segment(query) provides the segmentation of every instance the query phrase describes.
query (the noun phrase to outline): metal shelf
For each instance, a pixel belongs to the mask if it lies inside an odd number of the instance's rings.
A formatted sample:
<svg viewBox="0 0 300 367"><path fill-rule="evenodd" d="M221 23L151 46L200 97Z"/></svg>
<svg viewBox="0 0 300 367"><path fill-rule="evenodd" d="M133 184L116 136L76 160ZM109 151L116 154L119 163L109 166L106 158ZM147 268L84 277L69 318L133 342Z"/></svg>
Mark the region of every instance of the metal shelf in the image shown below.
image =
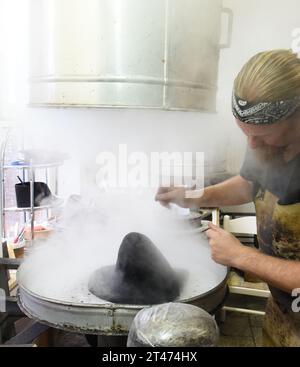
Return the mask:
<svg viewBox="0 0 300 367"><path fill-rule="evenodd" d="M52 162L54 163L42 164L23 165L4 165L3 168L5 170L14 169L18 170L25 169L44 169L58 167L63 165L63 162Z"/></svg>
<svg viewBox="0 0 300 367"><path fill-rule="evenodd" d="M51 209L60 207L63 203L63 199L56 197L55 200L56 203L53 203L48 205L44 205L36 207L31 208L31 207L20 208L18 207L3 208L3 211L6 212L26 212L43 210L47 209Z"/></svg>
<svg viewBox="0 0 300 367"><path fill-rule="evenodd" d="M0 139L0 209L1 213L0 218L0 238L6 238L5 221L6 221L5 214L14 213L23 213L24 219L24 223L30 222L31 234L31 241L34 241L34 229L35 213L40 212L44 210L47 214L48 219L52 209L58 208L62 206L64 202L63 199L58 196L58 177L59 169L57 169L65 163L63 158L51 162L39 164L35 164L30 160L30 164L21 160L19 161L16 159L15 163L21 163L19 164L5 163L6 149L10 135L12 129L7 129L6 134L3 140ZM30 181L30 206L23 208L16 206L6 206L5 199L5 173L9 170L21 171L20 177L23 177L23 181ZM34 206L34 184L36 181L36 174L40 175L40 172L35 172L38 170L44 170L42 173L44 177L43 181L48 185L50 174L52 177L53 188L52 195L52 199L46 201L44 205L38 206ZM14 205L14 203L9 204Z"/></svg>

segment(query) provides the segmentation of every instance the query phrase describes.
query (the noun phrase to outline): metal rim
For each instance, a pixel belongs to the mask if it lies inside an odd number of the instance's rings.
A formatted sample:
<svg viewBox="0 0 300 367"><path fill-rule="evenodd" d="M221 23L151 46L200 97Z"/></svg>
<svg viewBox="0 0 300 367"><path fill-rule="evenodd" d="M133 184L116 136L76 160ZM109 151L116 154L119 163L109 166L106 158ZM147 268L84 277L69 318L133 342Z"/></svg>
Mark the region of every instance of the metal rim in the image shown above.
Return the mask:
<svg viewBox="0 0 300 367"><path fill-rule="evenodd" d="M137 313L144 308L150 307L153 305L129 305L108 303L104 304L88 304L63 302L36 295L34 292L30 291L24 286L20 284L17 295L19 307L27 316L36 320L41 323L57 329L86 334L91 334L111 336L122 336L127 335L132 321ZM220 308L227 296L228 290L226 285L229 272L227 268L227 274L223 281L209 291L193 298L182 300L177 300L176 302L193 304L198 307L205 309L208 313L213 314ZM80 323L76 322L76 317L73 321L71 317L61 318L61 312L66 312L70 315L78 315L82 312ZM95 320L96 311L100 312ZM54 313L47 313L54 309ZM213 301L209 302L210 296Z"/></svg>
<svg viewBox="0 0 300 367"><path fill-rule="evenodd" d="M85 304L79 303L62 301L39 295L31 291L26 287L18 280L18 284L20 288L21 288L27 293L33 297L53 304L68 306L72 307L73 306L83 308L87 308L120 309L118 308L132 309L134 310L152 306L151 304L141 305L131 305L127 304L107 303L101 304L83 303ZM200 300L208 296L224 286L227 282L230 270L228 267L225 277L222 282L217 285L217 286L206 292L201 294L201 295L190 298L174 300L174 301L184 303L188 303L192 302L196 300Z"/></svg>

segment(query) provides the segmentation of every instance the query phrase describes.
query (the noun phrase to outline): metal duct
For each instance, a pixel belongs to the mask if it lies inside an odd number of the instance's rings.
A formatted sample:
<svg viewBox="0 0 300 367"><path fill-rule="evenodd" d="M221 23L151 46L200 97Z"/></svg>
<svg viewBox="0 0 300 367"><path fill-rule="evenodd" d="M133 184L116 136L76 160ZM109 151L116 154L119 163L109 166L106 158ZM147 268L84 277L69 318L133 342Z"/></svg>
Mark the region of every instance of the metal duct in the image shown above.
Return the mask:
<svg viewBox="0 0 300 367"><path fill-rule="evenodd" d="M30 101L33 106L112 107L152 108L176 110L215 111L220 48L229 47L231 37L232 15L231 10L222 8L222 0L32 0L31 39L32 50L31 67L31 84ZM228 42L220 46L221 19L223 11L228 14Z"/></svg>

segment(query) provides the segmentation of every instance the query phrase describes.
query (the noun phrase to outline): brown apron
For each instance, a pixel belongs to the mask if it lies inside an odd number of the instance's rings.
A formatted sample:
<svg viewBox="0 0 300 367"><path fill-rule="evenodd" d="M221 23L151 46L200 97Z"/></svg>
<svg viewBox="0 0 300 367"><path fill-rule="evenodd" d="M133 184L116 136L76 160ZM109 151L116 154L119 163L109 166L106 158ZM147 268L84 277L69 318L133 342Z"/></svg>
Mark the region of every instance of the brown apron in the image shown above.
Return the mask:
<svg viewBox="0 0 300 367"><path fill-rule="evenodd" d="M300 203L289 205L282 205L278 202L278 198L268 191L264 191L260 189L255 199L258 230L258 240L261 251L269 255L289 260L300 261ZM265 346L300 346L300 313L293 312L291 305L293 301L292 296L279 290L270 288L273 297L269 299L266 312L263 329L264 339Z"/></svg>

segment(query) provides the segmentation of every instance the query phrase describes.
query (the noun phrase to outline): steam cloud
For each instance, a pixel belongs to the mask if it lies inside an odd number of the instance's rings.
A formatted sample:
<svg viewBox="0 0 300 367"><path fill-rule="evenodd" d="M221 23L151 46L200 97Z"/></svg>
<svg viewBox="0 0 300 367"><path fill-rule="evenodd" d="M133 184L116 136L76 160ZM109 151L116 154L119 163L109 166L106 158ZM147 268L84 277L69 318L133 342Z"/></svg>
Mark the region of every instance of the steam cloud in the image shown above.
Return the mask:
<svg viewBox="0 0 300 367"><path fill-rule="evenodd" d="M190 270L190 278L181 296L184 300L210 290L222 281L225 276L225 268L214 263L210 257L210 251L205 236L200 234L193 234L190 224L175 212L167 210L153 201L154 192L148 190L139 192L126 190L108 192L95 196L72 200L68 202L61 220L59 229L44 243L34 248L24 262L22 271L20 275L20 284L41 296L72 302L102 303L103 301L90 294L87 288L88 280L93 271L102 266L115 264L119 247L124 236L130 232L137 231L149 237L160 250L173 267Z"/></svg>

